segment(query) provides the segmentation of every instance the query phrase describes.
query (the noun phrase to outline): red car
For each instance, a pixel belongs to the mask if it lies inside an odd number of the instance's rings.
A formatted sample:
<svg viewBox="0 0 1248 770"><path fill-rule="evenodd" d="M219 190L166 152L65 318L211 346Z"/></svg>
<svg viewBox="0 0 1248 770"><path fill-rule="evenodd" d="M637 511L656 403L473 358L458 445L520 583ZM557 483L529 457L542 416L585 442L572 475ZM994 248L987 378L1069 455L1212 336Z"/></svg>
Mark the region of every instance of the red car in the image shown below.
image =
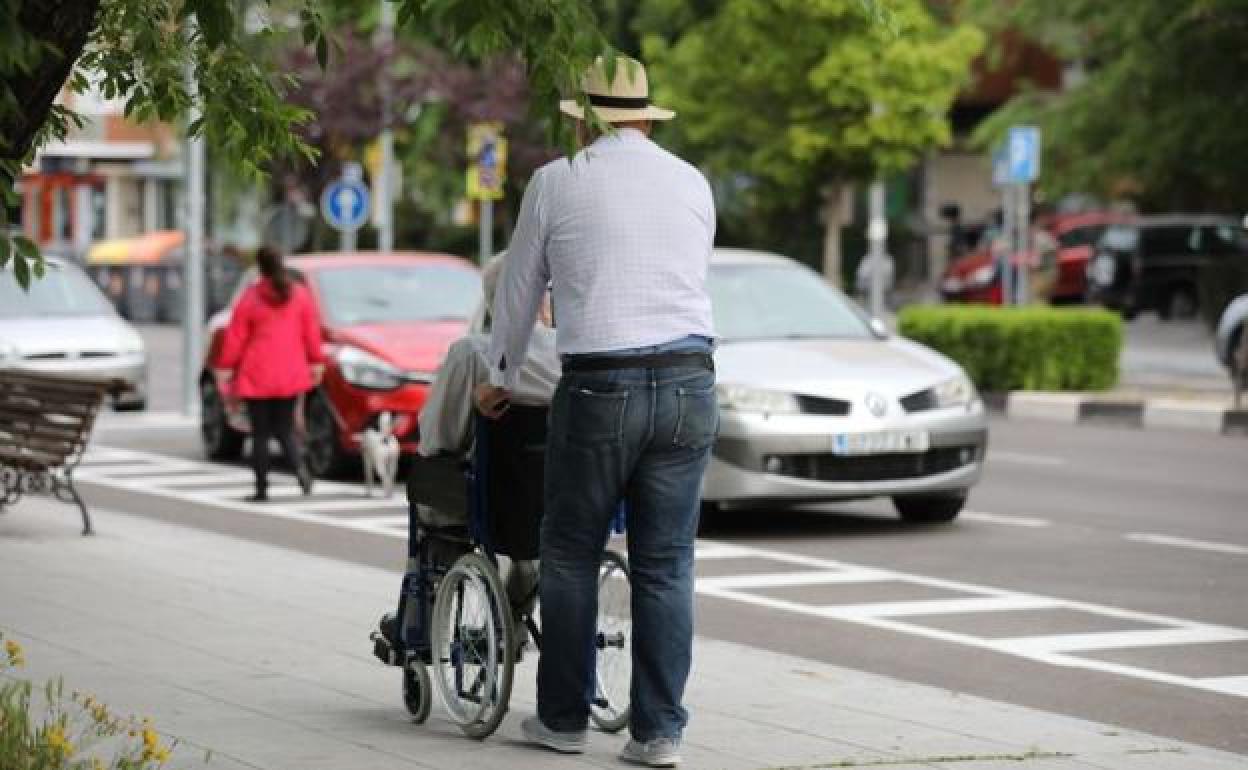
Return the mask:
<svg viewBox="0 0 1248 770"><path fill-rule="evenodd" d="M1092 212L1080 214L1058 215L1042 221L1042 231L1056 240L1055 255L1042 248L1039 252L1015 257L1015 265L1025 260L1029 267L1029 293L1033 299L1055 302L1083 302L1087 289L1086 267L1096 243L1107 226L1121 216L1105 212ZM1004 247L999 230L994 228L986 231L978 248L950 264L941 282L940 289L945 301L989 304L1001 304L1003 292L997 256Z"/></svg>
<svg viewBox="0 0 1248 770"><path fill-rule="evenodd" d="M305 411L306 460L314 475L335 474L359 448L359 435L385 411L395 416L393 430L405 452L415 452L418 435L418 417L434 375L451 343L465 332L482 293L479 272L472 263L454 256L420 253L363 253L301 255L287 259L287 266L306 283L317 307L329 359L322 384L306 398ZM246 275L228 307L209 321L209 345L200 376L202 438L207 456L220 461L239 457L248 426L240 405L224 401L212 371L230 314L244 288L257 278L254 270Z"/></svg>

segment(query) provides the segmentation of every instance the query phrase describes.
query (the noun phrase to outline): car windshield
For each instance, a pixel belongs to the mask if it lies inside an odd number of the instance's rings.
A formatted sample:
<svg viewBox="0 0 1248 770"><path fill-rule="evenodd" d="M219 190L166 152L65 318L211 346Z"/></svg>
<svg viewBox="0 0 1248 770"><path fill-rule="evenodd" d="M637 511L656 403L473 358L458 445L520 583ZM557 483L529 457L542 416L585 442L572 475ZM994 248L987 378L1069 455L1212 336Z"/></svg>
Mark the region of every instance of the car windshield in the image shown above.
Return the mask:
<svg viewBox="0 0 1248 770"><path fill-rule="evenodd" d="M811 270L795 265L753 264L712 265L708 280L717 334L725 341L808 338L869 338L873 335L865 319L842 294L832 288Z"/></svg>
<svg viewBox="0 0 1248 770"><path fill-rule="evenodd" d="M0 270L0 318L76 317L107 316L115 315L115 310L108 300L92 282L78 269L48 262L43 278L32 277L29 290L22 290L12 269Z"/></svg>
<svg viewBox="0 0 1248 770"><path fill-rule="evenodd" d="M478 274L474 271L448 264L407 264L403 265L368 265L327 268L316 271L315 277L327 317L331 324L338 325L436 320L467 320L481 296L481 282Z"/></svg>

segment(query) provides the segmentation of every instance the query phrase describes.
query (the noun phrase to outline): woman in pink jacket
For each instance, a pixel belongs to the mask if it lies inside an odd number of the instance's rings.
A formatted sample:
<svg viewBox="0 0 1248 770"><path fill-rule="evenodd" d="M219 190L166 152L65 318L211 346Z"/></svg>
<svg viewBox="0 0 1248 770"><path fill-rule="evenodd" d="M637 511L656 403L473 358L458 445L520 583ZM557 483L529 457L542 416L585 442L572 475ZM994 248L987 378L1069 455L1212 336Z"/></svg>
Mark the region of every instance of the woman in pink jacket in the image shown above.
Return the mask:
<svg viewBox="0 0 1248 770"><path fill-rule="evenodd" d="M251 502L266 502L270 437L276 437L295 472L304 494L310 494L312 481L293 435L296 398L313 388L320 378L324 363L321 332L316 310L308 290L287 272L280 254L264 246L257 252L256 259L262 278L246 290L233 310L216 366L225 371L231 396L245 400L252 428L252 462L256 480L255 494L246 499Z"/></svg>

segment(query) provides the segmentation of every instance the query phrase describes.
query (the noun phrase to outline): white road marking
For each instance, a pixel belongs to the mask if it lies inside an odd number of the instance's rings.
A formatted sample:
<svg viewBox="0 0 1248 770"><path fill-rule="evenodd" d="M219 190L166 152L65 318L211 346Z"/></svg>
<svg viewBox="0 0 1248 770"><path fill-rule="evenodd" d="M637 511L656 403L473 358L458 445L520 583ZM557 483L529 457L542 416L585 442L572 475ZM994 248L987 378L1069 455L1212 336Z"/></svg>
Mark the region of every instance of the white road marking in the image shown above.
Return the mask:
<svg viewBox="0 0 1248 770"><path fill-rule="evenodd" d="M1248 676L1231 676L1227 677L1222 677L1206 678L1201 681L1207 684L1209 688L1226 694L1244 697L1248 697Z"/></svg>
<svg viewBox="0 0 1248 770"><path fill-rule="evenodd" d="M747 589L869 582L887 581L889 573L871 569L854 569L852 570L838 570L770 573L706 577L698 579L699 585L709 588L728 589Z"/></svg>
<svg viewBox="0 0 1248 770"><path fill-rule="evenodd" d="M1220 642L1248 640L1248 630L1219 627L1192 626L1188 627L1178 627L1153 630L1138 630L1007 638L998 639L997 644L1018 654L1037 654L1079 652Z"/></svg>
<svg viewBox="0 0 1248 770"><path fill-rule="evenodd" d="M964 511L959 515L961 519L1029 528L1039 528L1051 526L1051 521L1043 518L1023 516L1005 515L974 511Z"/></svg>
<svg viewBox="0 0 1248 770"><path fill-rule="evenodd" d="M1191 539L1166 535L1147 533L1132 533L1125 535L1126 539L1139 542L1215 552L1238 555L1248 555L1248 547L1232 544Z"/></svg>
<svg viewBox="0 0 1248 770"><path fill-rule="evenodd" d="M200 419L178 412L164 411L154 412L122 413L101 413L96 420L96 424L99 428L112 431L125 430L143 430L155 427L186 427L191 426L198 427Z"/></svg>
<svg viewBox="0 0 1248 770"><path fill-rule="evenodd" d="M696 545L695 558L699 560L729 559L738 558L744 558L749 556L750 552L746 549L731 545L708 545L701 541Z"/></svg>
<svg viewBox="0 0 1248 770"><path fill-rule="evenodd" d="M900 582L973 594L965 599L823 606L755 594L719 577L698 578L695 585L698 594L814 617L855 623L863 626L993 651L1052 665L1098 671L1170 685L1248 697L1248 677L1195 678L1076 656L1068 653L1080 651L1248 640L1248 630L1082 602L1040 596L771 550L733 546L750 552L741 556L815 568L819 574L849 573L853 574L874 573L879 581ZM977 604L981 612L1055 609L1070 610L1153 625L1161 628L1026 637L992 638L925 626L920 623L894 619L899 617L976 611ZM755 587L769 578L769 572L746 576L733 576L736 585ZM716 544L704 541L709 549Z"/></svg>
<svg viewBox="0 0 1248 770"><path fill-rule="evenodd" d="M1013 597L989 597L906 601L824 606L820 609L824 614L840 618L921 616L945 614L955 614L1061 608L1061 600L1042 597L1017 596Z"/></svg>
<svg viewBox="0 0 1248 770"><path fill-rule="evenodd" d="M990 449L987 455L988 462L1003 462L1027 465L1051 467L1057 467L1067 464L1067 459L1048 455L1042 455Z"/></svg>

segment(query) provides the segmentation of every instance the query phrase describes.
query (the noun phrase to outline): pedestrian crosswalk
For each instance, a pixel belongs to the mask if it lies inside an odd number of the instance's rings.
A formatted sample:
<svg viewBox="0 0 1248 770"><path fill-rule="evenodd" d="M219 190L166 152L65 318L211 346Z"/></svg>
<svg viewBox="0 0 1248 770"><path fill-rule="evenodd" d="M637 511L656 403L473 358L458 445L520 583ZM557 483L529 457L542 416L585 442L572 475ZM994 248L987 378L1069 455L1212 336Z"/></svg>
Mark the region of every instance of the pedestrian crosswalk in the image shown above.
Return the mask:
<svg viewBox="0 0 1248 770"><path fill-rule="evenodd" d="M401 491L383 498L378 491L370 495L363 484L334 481L317 481L312 495L304 496L292 474L270 473L269 501L261 504L247 502L245 498L253 491L253 476L249 469L122 448L94 446L86 453L75 477L84 483L228 509L262 516L297 520L407 539L407 503Z"/></svg>
<svg viewBox="0 0 1248 770"><path fill-rule="evenodd" d="M1051 665L1087 669L1239 697L1248 697L1248 630L1082 602L1029 594L754 547L701 542L697 554L699 573L696 589L701 596L843 622L987 650ZM886 587L894 597L887 601L843 601L844 591L827 589L849 585L861 589ZM1192 669L1191 658L1207 658L1202 667L1218 675L1192 675L1177 672ZM1140 652L1165 654L1135 655L1158 661L1148 667L1123 661ZM749 566L745 573L730 567L733 561ZM932 591L945 595L932 598Z"/></svg>
<svg viewBox="0 0 1248 770"><path fill-rule="evenodd" d="M851 623L880 630L985 650L1054 666L1084 669L1248 699L1248 629L1191 621L1173 617L926 576L753 546L698 540L696 593L705 600L734 602L781 613L794 613L832 623ZM319 481L312 496L303 496L293 475L272 474L267 504L252 504L243 499L252 491L252 475L248 469L127 449L99 446L88 451L76 475L81 482L174 500L407 540L407 504L401 491L389 497L369 497L363 484Z"/></svg>

